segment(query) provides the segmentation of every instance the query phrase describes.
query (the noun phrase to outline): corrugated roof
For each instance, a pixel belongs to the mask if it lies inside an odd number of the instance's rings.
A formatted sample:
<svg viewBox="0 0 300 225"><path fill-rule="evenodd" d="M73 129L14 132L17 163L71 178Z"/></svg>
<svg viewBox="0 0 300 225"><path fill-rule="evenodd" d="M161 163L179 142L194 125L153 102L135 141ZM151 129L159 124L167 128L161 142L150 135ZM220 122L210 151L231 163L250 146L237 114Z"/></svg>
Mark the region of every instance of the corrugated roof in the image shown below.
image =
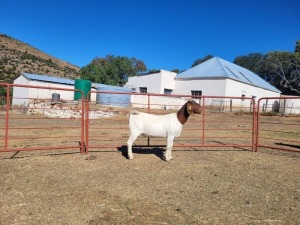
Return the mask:
<svg viewBox="0 0 300 225"><path fill-rule="evenodd" d="M198 78L221 77L225 77L255 86L259 87L276 92L280 93L280 91L276 88L251 71L247 69L225 60L218 57L214 57L190 69L176 75L176 78L184 79L187 78Z"/></svg>
<svg viewBox="0 0 300 225"><path fill-rule="evenodd" d="M26 78L30 80L41 81L46 82L57 83L62 84L73 85L75 84L75 80L65 78L55 77L43 75L34 74L22 73L22 75Z"/></svg>
<svg viewBox="0 0 300 225"><path fill-rule="evenodd" d="M75 86L75 80L64 78L55 77L43 75L34 74L22 73L22 74L26 79L38 81L56 83L61 84L65 84ZM132 91L125 87L123 87L115 86L97 83L93 83L92 87L93 86L95 88L99 88L99 89L122 92L130 92Z"/></svg>

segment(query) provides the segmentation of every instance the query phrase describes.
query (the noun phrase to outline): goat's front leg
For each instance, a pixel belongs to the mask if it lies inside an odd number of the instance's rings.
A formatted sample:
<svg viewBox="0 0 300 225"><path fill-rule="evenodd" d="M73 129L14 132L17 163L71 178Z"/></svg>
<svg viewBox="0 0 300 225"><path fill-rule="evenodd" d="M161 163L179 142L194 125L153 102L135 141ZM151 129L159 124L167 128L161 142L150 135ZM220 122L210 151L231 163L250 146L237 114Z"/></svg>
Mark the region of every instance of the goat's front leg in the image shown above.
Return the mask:
<svg viewBox="0 0 300 225"><path fill-rule="evenodd" d="M127 149L128 153L128 157L131 161L133 159L132 146L132 145L136 139L137 139L138 135L134 134L131 133L131 134L127 142Z"/></svg>
<svg viewBox="0 0 300 225"><path fill-rule="evenodd" d="M172 136L168 136L167 141L167 147L165 155L165 160L168 161L172 160L173 159L172 156L172 152L174 137Z"/></svg>

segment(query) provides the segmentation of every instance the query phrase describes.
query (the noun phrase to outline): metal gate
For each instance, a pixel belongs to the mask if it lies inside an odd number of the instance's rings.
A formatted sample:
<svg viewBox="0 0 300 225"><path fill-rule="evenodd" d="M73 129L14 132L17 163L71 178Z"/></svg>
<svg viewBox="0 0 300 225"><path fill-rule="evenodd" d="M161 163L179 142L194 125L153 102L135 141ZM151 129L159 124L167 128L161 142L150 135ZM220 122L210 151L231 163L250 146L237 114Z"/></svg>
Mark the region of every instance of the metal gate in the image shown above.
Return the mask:
<svg viewBox="0 0 300 225"><path fill-rule="evenodd" d="M87 151L99 151L110 148L116 148L121 149L126 147L127 140L129 136L128 121L128 115L130 110L137 109L143 112L158 114L165 114L177 112L180 107L188 100L193 99L197 101L202 107L202 114L198 115L190 116L184 127L180 137L176 138L173 147L178 149L187 148L193 149L198 147L215 148L222 148L247 149L254 150L255 136L255 103L253 98L226 97L220 96L201 96L201 98L193 98L196 96L186 95L172 95L146 94L113 92L105 92L97 91L96 93L102 95L130 95L130 105L127 107L118 107L123 103L114 101L106 105L97 105L96 102L90 101L88 105L87 125L86 142ZM150 138L141 136L135 142L136 148L145 147L161 147L166 146L166 138ZM100 110L107 112L107 117L94 119L90 116Z"/></svg>
<svg viewBox="0 0 300 225"><path fill-rule="evenodd" d="M72 89L37 86L22 85L4 84L0 84L0 86L7 90L6 96L2 101L0 119L1 134L0 145L0 152L15 152L24 151L43 150L80 149L81 154L85 151L84 140L84 100L75 101L68 99L63 99L52 98L53 96L57 97L60 93L65 96L73 96L75 92L80 92L82 91ZM21 96L11 98L9 93L13 88L17 88Z"/></svg>
<svg viewBox="0 0 300 225"><path fill-rule="evenodd" d="M300 153L300 97L282 97L278 98L263 98L259 99L257 109L257 125L256 146L255 151L257 151L261 148L264 148L277 150L281 150Z"/></svg>

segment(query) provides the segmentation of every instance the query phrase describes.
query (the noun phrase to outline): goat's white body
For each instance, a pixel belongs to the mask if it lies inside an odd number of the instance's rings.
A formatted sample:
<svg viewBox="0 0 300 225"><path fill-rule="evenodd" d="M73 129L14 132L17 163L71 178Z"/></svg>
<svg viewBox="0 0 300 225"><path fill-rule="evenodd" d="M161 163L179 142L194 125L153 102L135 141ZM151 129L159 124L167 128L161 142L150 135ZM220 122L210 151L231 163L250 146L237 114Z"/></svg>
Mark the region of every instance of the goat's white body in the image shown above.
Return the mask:
<svg viewBox="0 0 300 225"><path fill-rule="evenodd" d="M129 124L129 128L131 133L132 132L139 134L137 135L143 134L147 136L158 137L166 137L169 135L176 137L180 135L182 128L182 124L178 121L176 113L169 114L163 115L156 115L145 113L139 112L139 115L133 114L130 115Z"/></svg>
<svg viewBox="0 0 300 225"><path fill-rule="evenodd" d="M129 122L130 136L127 143L128 147L128 155L129 159L133 159L132 150L132 145L139 135L143 134L143 135L155 137L167 137L167 149L165 157L168 162L172 158L171 151L173 147L173 142L174 138L180 136L182 129L183 125L178 121L177 114L173 113L164 115L156 115L140 112L135 111L130 114Z"/></svg>

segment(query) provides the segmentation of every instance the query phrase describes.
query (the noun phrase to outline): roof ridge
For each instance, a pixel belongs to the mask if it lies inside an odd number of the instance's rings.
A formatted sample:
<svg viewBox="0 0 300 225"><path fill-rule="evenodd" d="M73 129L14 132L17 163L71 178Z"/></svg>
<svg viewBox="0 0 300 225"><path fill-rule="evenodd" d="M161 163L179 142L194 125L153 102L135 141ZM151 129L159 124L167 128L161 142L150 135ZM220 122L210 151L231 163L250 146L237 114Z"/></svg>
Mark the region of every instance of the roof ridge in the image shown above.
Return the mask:
<svg viewBox="0 0 300 225"><path fill-rule="evenodd" d="M219 59L221 59L219 57L215 57L217 61L220 65L226 76L227 77L229 77L224 68L222 63L221 63Z"/></svg>

